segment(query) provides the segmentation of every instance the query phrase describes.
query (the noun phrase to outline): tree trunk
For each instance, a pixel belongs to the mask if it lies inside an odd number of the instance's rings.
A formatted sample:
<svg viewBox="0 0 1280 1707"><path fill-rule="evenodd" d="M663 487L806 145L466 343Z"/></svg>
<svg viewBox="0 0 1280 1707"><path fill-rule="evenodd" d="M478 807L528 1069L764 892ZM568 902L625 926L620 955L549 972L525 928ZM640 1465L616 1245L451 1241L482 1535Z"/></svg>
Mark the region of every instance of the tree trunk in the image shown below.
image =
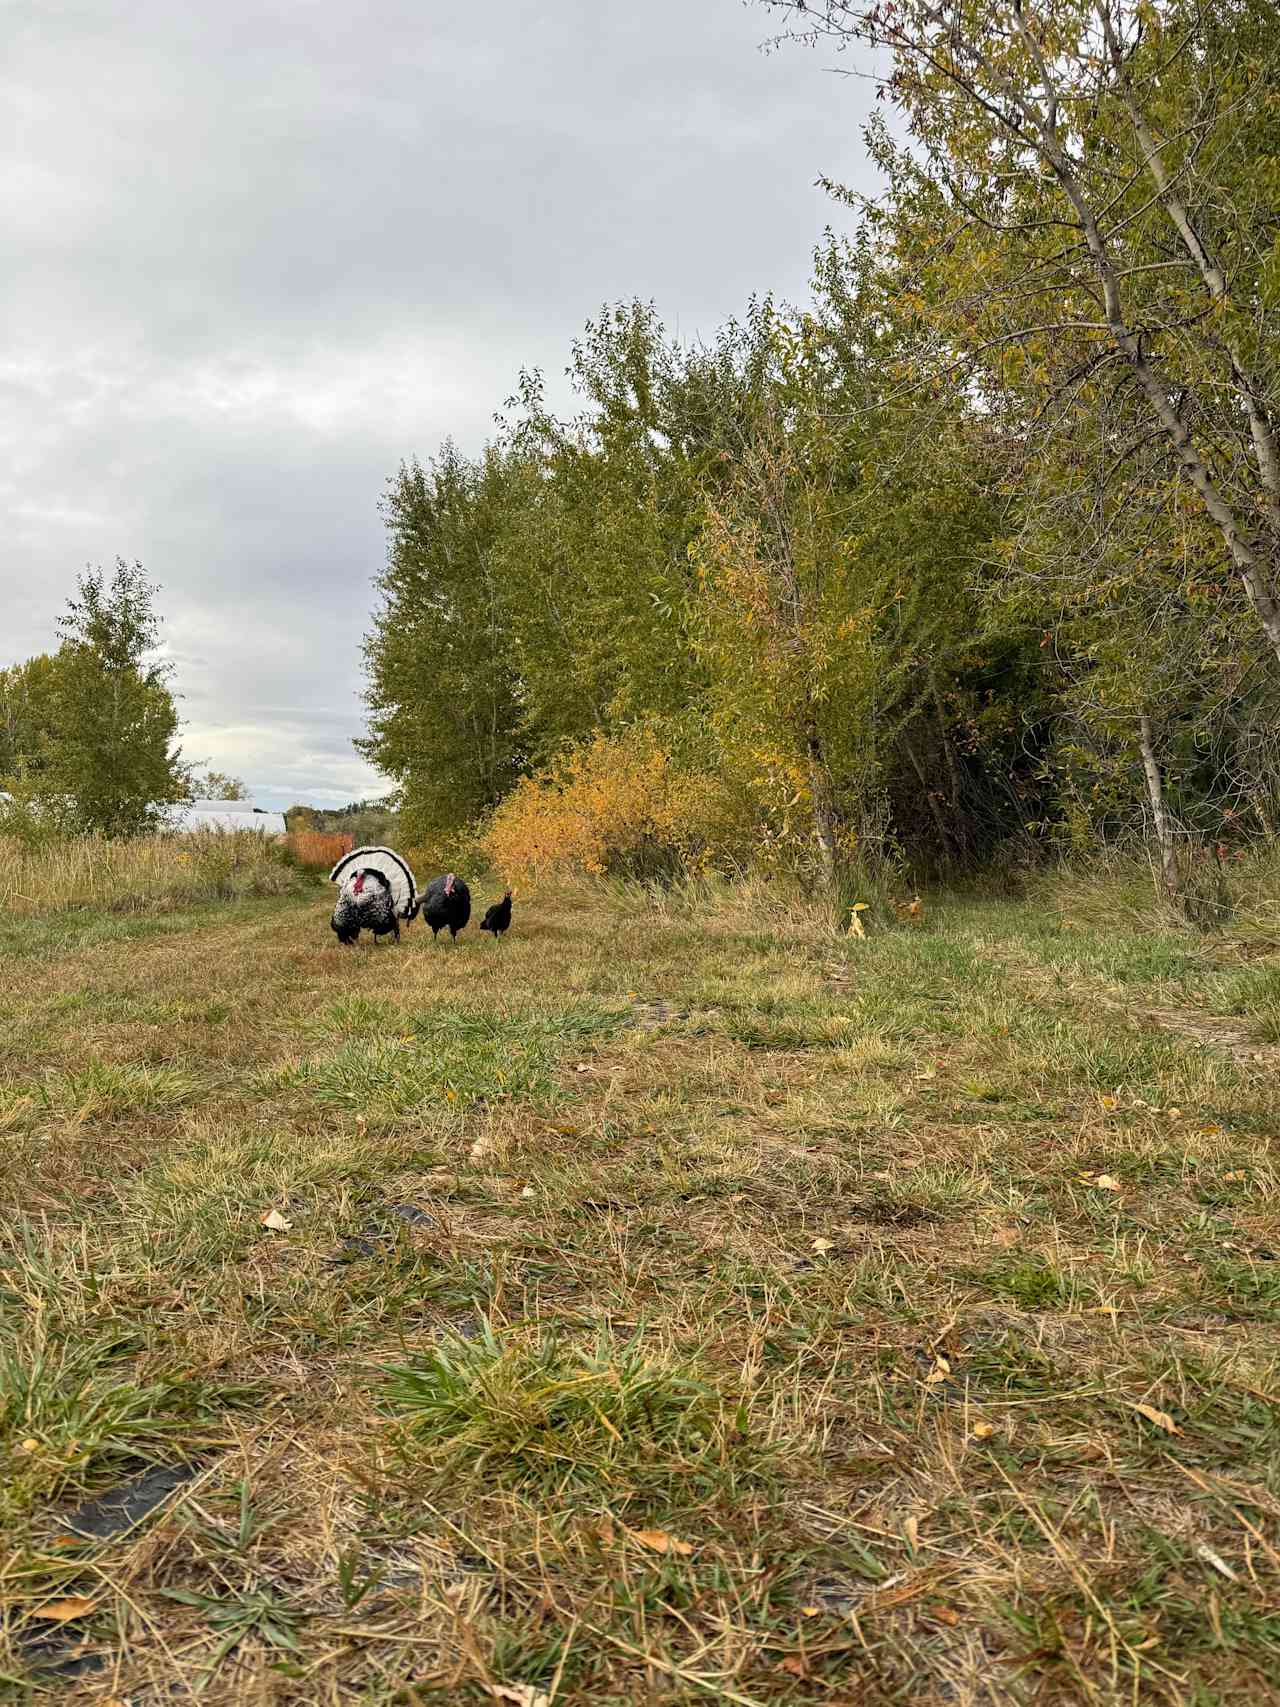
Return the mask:
<svg viewBox="0 0 1280 1707"><path fill-rule="evenodd" d="M836 887L836 852L837 822L832 785L820 734L812 714L805 718L804 733L815 834L824 885L829 894L834 895Z"/></svg>
<svg viewBox="0 0 1280 1707"><path fill-rule="evenodd" d="M929 668L929 685L949 782L950 833L960 859L966 859L969 851L967 828L961 809L962 785L958 761L947 725L945 707L935 670Z"/></svg>
<svg viewBox="0 0 1280 1707"><path fill-rule="evenodd" d="M1143 164L1152 175L1162 204L1215 305L1226 304L1229 294L1227 275L1193 224L1190 213L1164 163L1161 148L1137 102L1128 66L1113 24L1110 5L1106 2L1098 6L1109 56L1123 92L1126 107L1143 155ZM1280 449L1266 402L1264 385L1246 363L1237 340L1224 333L1222 343L1228 355L1232 377L1246 413L1263 491L1262 504L1273 531L1280 536Z"/></svg>
<svg viewBox="0 0 1280 1707"><path fill-rule="evenodd" d="M1145 710L1139 717L1139 741L1160 864L1161 888L1167 899L1176 903L1179 899L1180 883L1174 845L1172 827L1165 800L1162 775L1156 754L1150 720Z"/></svg>
<svg viewBox="0 0 1280 1707"><path fill-rule="evenodd" d="M951 828L939 806L935 791L930 786L925 769L909 740L903 739L902 748L918 778L923 796L929 808L939 835L939 845L944 863L949 868L953 863L953 838Z"/></svg>

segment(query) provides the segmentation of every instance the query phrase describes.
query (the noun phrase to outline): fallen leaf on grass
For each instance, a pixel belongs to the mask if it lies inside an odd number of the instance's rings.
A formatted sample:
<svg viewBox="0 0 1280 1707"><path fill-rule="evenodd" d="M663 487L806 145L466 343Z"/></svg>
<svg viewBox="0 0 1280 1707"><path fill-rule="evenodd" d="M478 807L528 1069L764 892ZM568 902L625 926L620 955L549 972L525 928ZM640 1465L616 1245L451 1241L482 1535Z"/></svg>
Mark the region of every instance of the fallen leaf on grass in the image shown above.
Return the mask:
<svg viewBox="0 0 1280 1707"><path fill-rule="evenodd" d="M43 1621L60 1623L84 1617L94 1610L96 1603L93 1599L82 1596L74 1596L48 1603L33 1614L34 1617Z"/></svg>
<svg viewBox="0 0 1280 1707"><path fill-rule="evenodd" d="M1176 1424L1169 1413L1144 1403L1131 1402L1134 1410L1140 1415L1170 1435L1178 1435L1182 1432Z"/></svg>
<svg viewBox="0 0 1280 1707"><path fill-rule="evenodd" d="M909 1547L914 1551L918 1544L919 1519L914 1515L910 1515L903 1522L903 1533Z"/></svg>
<svg viewBox="0 0 1280 1707"><path fill-rule="evenodd" d="M1225 1182L1230 1182L1232 1183L1241 1182L1247 1179L1247 1173L1243 1170L1235 1170L1225 1174L1223 1177Z"/></svg>
<svg viewBox="0 0 1280 1707"><path fill-rule="evenodd" d="M512 1707L550 1707L550 1694L546 1691L530 1684L491 1684L485 1686L489 1694L496 1700L512 1704Z"/></svg>
<svg viewBox="0 0 1280 1707"><path fill-rule="evenodd" d="M30 1454L36 1452L39 1448L40 1442L34 1438L27 1438L22 1441L18 1450L25 1454Z"/></svg>
<svg viewBox="0 0 1280 1707"><path fill-rule="evenodd" d="M995 1433L995 1428L990 1422L980 1421L975 1423L971 1433L971 1438L977 1440L985 1440L991 1438Z"/></svg>
<svg viewBox="0 0 1280 1707"><path fill-rule="evenodd" d="M905 1579L890 1578L864 1600L859 1608L860 1615L881 1611L906 1603L918 1597L928 1589L936 1573L924 1571Z"/></svg>
<svg viewBox="0 0 1280 1707"><path fill-rule="evenodd" d="M275 1208L271 1208L260 1217L260 1225L267 1229L275 1231L286 1232L291 1229L292 1223L279 1213Z"/></svg>
<svg viewBox="0 0 1280 1707"><path fill-rule="evenodd" d="M951 1365L947 1358L939 1354L936 1358L934 1366L924 1379L926 1384L937 1384L947 1379L951 1372Z"/></svg>
<svg viewBox="0 0 1280 1707"><path fill-rule="evenodd" d="M682 1556L691 1556L695 1550L690 1543L661 1531L653 1530L636 1530L628 1529L627 1534L635 1541L646 1548L662 1554L674 1554Z"/></svg>
<svg viewBox="0 0 1280 1707"><path fill-rule="evenodd" d="M932 1616L940 1622L949 1627L956 1627L960 1621L958 1613L952 1608L948 1606L936 1606L931 1609Z"/></svg>
<svg viewBox="0 0 1280 1707"><path fill-rule="evenodd" d="M1115 1192L1122 1191L1121 1182L1113 1176L1106 1174L1093 1175L1083 1174L1080 1177L1083 1182L1097 1189Z"/></svg>
<svg viewBox="0 0 1280 1707"><path fill-rule="evenodd" d="M531 1199L536 1196L535 1189L531 1186L525 1186L521 1191L520 1196L524 1199Z"/></svg>
<svg viewBox="0 0 1280 1707"><path fill-rule="evenodd" d="M808 1663L802 1655L789 1655L779 1663L779 1669L801 1680L807 1680L810 1675L810 1669Z"/></svg>
<svg viewBox="0 0 1280 1707"><path fill-rule="evenodd" d="M808 1618L816 1617L821 1615L822 1608L817 1605L806 1605L800 1609L803 1617Z"/></svg>
<svg viewBox="0 0 1280 1707"><path fill-rule="evenodd" d="M817 1237L812 1242L812 1249L819 1255L824 1255L834 1248L834 1242L824 1237Z"/></svg>
<svg viewBox="0 0 1280 1707"><path fill-rule="evenodd" d="M1102 1107L1107 1110L1114 1109L1118 1103L1118 1098L1108 1095L1102 1095L1099 1100Z"/></svg>
<svg viewBox="0 0 1280 1707"><path fill-rule="evenodd" d="M478 1163L487 1157L492 1151L492 1143L487 1135L482 1135L473 1144L469 1153L469 1160L473 1163Z"/></svg>
<svg viewBox="0 0 1280 1707"><path fill-rule="evenodd" d="M1211 1548L1206 1543L1200 1542L1195 1549L1198 1556L1230 1581L1234 1582L1239 1580L1237 1572L1230 1566Z"/></svg>
<svg viewBox="0 0 1280 1707"><path fill-rule="evenodd" d="M1003 1227L995 1230L992 1235L992 1242L1001 1247L1008 1248L1017 1244L1020 1240L1021 1236L1018 1230L1014 1228Z"/></svg>

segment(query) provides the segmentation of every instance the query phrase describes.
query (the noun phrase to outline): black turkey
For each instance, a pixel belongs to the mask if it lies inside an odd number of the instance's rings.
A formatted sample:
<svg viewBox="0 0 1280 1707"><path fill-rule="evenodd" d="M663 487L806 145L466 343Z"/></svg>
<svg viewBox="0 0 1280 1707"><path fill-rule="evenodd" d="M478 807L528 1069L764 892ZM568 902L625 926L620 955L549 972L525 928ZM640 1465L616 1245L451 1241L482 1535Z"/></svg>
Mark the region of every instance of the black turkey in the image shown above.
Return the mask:
<svg viewBox="0 0 1280 1707"><path fill-rule="evenodd" d="M422 897L421 907L424 918L431 929L435 941L441 929L448 928L453 941L469 921L471 909L470 890L464 881L451 873L434 878L427 886Z"/></svg>
<svg viewBox="0 0 1280 1707"><path fill-rule="evenodd" d="M507 889L499 903L492 904L487 910L479 926L480 932L492 932L495 941L499 940L502 934L510 927L512 914L512 891Z"/></svg>
<svg viewBox="0 0 1280 1707"><path fill-rule="evenodd" d="M363 846L342 857L330 873L330 880L341 885L330 926L343 944L356 943L362 929L369 929L375 937L391 934L398 942L400 922L410 922L417 914L419 903L413 873L403 859L390 848Z"/></svg>
<svg viewBox="0 0 1280 1707"><path fill-rule="evenodd" d="M331 921L331 926L341 944L350 945L357 941L362 930L369 930L376 941L379 936L391 935L399 942L399 922L389 881L383 872L374 868L357 868L343 879Z"/></svg>

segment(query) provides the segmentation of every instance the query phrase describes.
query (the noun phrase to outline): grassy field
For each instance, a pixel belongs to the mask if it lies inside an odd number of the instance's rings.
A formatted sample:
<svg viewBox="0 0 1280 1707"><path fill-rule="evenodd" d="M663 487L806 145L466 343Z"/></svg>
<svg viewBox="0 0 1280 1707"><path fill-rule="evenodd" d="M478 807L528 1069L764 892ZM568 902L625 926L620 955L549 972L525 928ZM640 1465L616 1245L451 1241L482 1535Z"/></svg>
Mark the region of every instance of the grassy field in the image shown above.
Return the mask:
<svg viewBox="0 0 1280 1707"><path fill-rule="evenodd" d="M746 900L703 910L582 894L519 901L511 939L433 943L419 924L400 947L338 949L318 889L165 915L69 913L7 921L5 1048L0 1063L1 1692L13 1700L154 1703L698 1703L1256 1702L1280 1698L1280 1235L1277 1188L1280 955L1258 940L1119 929L1008 903L927 905L919 924L855 941Z"/></svg>

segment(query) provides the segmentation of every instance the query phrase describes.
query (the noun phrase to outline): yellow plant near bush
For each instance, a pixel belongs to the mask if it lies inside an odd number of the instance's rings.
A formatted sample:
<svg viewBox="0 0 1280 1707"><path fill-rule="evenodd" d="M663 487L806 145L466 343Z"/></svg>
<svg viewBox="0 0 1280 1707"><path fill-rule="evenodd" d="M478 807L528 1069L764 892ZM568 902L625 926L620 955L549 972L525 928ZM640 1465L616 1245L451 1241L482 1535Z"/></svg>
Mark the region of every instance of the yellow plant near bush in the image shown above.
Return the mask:
<svg viewBox="0 0 1280 1707"><path fill-rule="evenodd" d="M679 768L651 729L640 728L613 735L601 734L573 749L541 776L523 779L493 813L481 842L496 869L511 876L537 877L564 873L615 874L640 877L701 870L731 860L737 829L734 804L725 785L714 778Z"/></svg>

